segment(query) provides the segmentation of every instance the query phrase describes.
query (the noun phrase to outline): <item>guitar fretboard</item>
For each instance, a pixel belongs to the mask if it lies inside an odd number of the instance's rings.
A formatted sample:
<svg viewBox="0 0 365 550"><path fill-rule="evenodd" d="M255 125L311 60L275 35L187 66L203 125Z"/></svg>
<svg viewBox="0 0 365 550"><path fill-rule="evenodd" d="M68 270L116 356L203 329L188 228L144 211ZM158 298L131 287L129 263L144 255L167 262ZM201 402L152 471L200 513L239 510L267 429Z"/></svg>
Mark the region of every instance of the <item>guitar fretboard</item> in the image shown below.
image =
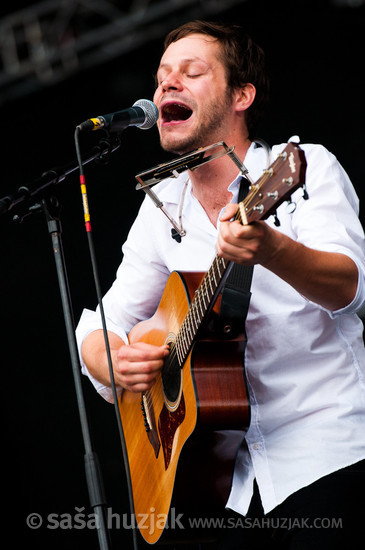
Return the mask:
<svg viewBox="0 0 365 550"><path fill-rule="evenodd" d="M230 263L217 255L211 265L208 271L204 277L199 287L196 291L188 312L177 334L174 345L178 361L182 368L185 362L192 345L196 339L198 331L201 327L203 321L215 302L215 299L225 278Z"/></svg>

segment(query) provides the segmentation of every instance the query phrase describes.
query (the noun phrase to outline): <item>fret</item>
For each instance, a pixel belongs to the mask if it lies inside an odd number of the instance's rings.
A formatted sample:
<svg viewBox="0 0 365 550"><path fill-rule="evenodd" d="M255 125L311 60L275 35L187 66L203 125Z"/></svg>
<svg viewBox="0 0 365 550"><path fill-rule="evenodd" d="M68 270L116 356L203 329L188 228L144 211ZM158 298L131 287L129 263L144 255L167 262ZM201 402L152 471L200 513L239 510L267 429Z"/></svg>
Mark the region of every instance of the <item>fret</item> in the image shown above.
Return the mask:
<svg viewBox="0 0 365 550"><path fill-rule="evenodd" d="M205 278L205 283L206 295L209 301L210 302L213 297L214 293L212 291L211 285L208 286L209 280L206 276Z"/></svg>
<svg viewBox="0 0 365 550"><path fill-rule="evenodd" d="M220 266L220 264L219 259L216 263L217 267L217 269L219 277L221 277L221 273L219 268Z"/></svg>
<svg viewBox="0 0 365 550"><path fill-rule="evenodd" d="M193 337L193 333L191 325L191 321L190 316L187 316L186 320L187 328L188 332L189 330L189 337L192 342Z"/></svg>
<svg viewBox="0 0 365 550"><path fill-rule="evenodd" d="M200 309L201 316L200 323L203 318L204 316L204 311L202 307L201 294L200 290L197 295L197 299L198 305Z"/></svg>
<svg viewBox="0 0 365 550"><path fill-rule="evenodd" d="M184 325L186 325L186 335L190 342L193 340L195 333L191 325L191 320L190 316L188 316L185 321Z"/></svg>
<svg viewBox="0 0 365 550"><path fill-rule="evenodd" d="M213 269L213 279L216 286L217 288L217 281L215 276L215 272Z"/></svg>
<svg viewBox="0 0 365 550"><path fill-rule="evenodd" d="M184 339L183 341L185 354L187 353L190 347L191 343L190 339L186 331L186 327L184 325Z"/></svg>
<svg viewBox="0 0 365 550"><path fill-rule="evenodd" d="M194 301L192 305L194 312L196 312L197 316L196 318L197 320L197 326L199 326L201 322L203 314L203 311L201 305L200 297L197 293L194 300Z"/></svg>
<svg viewBox="0 0 365 550"><path fill-rule="evenodd" d="M209 270L206 276L207 280L208 278L209 283L212 296L213 296L214 292L212 286L212 279L210 274L210 270Z"/></svg>
<svg viewBox="0 0 365 550"><path fill-rule="evenodd" d="M199 324L196 318L195 313L195 307L192 307L189 314L191 318L194 329L194 331L197 331L199 327Z"/></svg>
<svg viewBox="0 0 365 550"><path fill-rule="evenodd" d="M205 310L206 310L209 304L209 301L207 305L206 300L208 296L207 295L207 293L206 282L204 278L202 285L201 284L202 291L203 292L201 292L204 305Z"/></svg>
<svg viewBox="0 0 365 550"><path fill-rule="evenodd" d="M211 299L212 295L212 290L208 275L206 273L205 279L204 277L204 282L205 286L206 294L209 300Z"/></svg>
<svg viewBox="0 0 365 550"><path fill-rule="evenodd" d="M179 332L175 341L175 351L178 362L180 367L182 367L185 361L186 357L186 353L184 349L183 348L184 344L182 341L180 331Z"/></svg>
<svg viewBox="0 0 365 550"><path fill-rule="evenodd" d="M185 344L184 339L182 334L179 336L181 336L179 340L179 346L183 356L184 354L185 356Z"/></svg>
<svg viewBox="0 0 365 550"><path fill-rule="evenodd" d="M184 363L184 355L181 353L180 344L181 343L177 342L176 349L178 360L180 365L182 366Z"/></svg>

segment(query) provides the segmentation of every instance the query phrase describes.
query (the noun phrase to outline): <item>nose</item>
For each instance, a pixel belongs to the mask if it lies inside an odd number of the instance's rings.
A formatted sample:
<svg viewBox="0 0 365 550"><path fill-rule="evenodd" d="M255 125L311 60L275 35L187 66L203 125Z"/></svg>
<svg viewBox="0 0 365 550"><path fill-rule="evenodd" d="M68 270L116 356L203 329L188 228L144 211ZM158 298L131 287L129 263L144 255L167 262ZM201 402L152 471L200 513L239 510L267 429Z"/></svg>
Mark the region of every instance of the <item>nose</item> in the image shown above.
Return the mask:
<svg viewBox="0 0 365 550"><path fill-rule="evenodd" d="M161 83L161 87L163 92L165 92L171 90L181 90L182 88L182 83L180 78L177 72L176 71L172 71L167 75L166 75Z"/></svg>

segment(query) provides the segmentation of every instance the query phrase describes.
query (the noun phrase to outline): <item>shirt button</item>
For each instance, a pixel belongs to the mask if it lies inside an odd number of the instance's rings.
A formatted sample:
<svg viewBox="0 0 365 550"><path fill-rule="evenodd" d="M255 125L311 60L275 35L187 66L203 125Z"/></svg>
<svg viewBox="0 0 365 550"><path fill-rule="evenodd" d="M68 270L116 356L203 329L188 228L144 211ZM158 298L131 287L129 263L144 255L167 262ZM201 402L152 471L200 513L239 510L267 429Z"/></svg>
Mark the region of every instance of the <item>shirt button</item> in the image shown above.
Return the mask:
<svg viewBox="0 0 365 550"><path fill-rule="evenodd" d="M253 450L259 450L260 448L260 444L258 443L254 443L252 447L253 447Z"/></svg>

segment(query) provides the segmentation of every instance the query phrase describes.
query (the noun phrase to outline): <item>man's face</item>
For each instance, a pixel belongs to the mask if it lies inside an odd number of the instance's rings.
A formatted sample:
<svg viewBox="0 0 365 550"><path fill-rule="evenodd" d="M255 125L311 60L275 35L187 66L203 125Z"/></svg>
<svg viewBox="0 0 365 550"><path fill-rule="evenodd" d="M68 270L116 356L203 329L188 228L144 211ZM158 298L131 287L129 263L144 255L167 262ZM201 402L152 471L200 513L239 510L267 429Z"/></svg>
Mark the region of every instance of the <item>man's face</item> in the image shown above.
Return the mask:
<svg viewBox="0 0 365 550"><path fill-rule="evenodd" d="M229 131L233 104L231 95L228 91L224 66L219 59L220 45L214 38L200 34L193 34L172 43L163 54L157 75L158 86L154 95L154 101L159 110L158 128L160 133L161 145L165 150L181 154L220 141L225 141Z"/></svg>

